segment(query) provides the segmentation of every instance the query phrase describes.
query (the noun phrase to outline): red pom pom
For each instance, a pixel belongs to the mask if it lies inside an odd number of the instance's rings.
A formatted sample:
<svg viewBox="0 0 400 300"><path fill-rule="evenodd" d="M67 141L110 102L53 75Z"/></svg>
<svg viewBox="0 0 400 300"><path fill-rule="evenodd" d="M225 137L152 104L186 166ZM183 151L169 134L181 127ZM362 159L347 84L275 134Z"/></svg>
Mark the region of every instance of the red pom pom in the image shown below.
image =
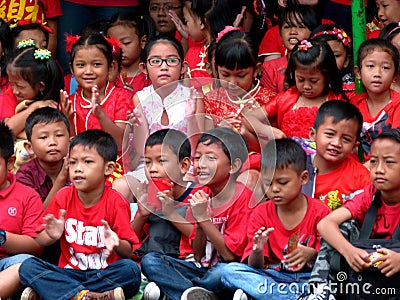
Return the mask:
<svg viewBox="0 0 400 300"><path fill-rule="evenodd" d="M66 52L71 54L72 48L80 38L80 36L78 35L71 35L67 34L65 35L66 45Z"/></svg>

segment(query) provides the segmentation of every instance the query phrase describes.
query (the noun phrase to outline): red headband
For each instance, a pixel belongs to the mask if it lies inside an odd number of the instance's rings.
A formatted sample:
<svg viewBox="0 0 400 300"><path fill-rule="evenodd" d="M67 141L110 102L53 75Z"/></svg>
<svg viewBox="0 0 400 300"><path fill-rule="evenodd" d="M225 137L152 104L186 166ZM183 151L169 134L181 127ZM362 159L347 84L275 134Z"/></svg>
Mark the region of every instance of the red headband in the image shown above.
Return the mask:
<svg viewBox="0 0 400 300"><path fill-rule="evenodd" d="M312 39L321 35L328 35L328 34L336 36L337 39L343 43L345 47L350 48L351 39L343 29L340 29L336 27L334 27L333 30L329 30L321 31L313 35Z"/></svg>

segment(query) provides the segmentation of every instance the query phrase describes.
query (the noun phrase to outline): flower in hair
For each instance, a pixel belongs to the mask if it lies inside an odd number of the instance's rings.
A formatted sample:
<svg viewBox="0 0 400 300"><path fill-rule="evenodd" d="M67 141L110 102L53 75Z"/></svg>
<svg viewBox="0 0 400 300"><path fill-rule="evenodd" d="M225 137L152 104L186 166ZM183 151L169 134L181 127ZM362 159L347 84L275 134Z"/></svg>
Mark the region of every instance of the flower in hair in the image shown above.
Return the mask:
<svg viewBox="0 0 400 300"><path fill-rule="evenodd" d="M36 49L34 53L34 58L37 59L43 60L47 60L51 58L51 52L49 50L45 49Z"/></svg>
<svg viewBox="0 0 400 300"><path fill-rule="evenodd" d="M241 30L237 27L229 26L225 26L225 27L222 31L221 30L218 34L217 38L216 39L217 44L223 36L229 32L237 30Z"/></svg>
<svg viewBox="0 0 400 300"><path fill-rule="evenodd" d="M312 39L321 35L332 35L336 36L337 39L342 42L344 46L350 48L351 39L344 30L336 27L334 27L333 30L326 30L318 32L312 36Z"/></svg>
<svg viewBox="0 0 400 300"><path fill-rule="evenodd" d="M66 52L71 54L72 48L80 38L82 36L76 35L71 35L67 34L65 35L66 47Z"/></svg>
<svg viewBox="0 0 400 300"><path fill-rule="evenodd" d="M18 43L17 48L19 49L28 47L32 47L36 45L35 44L34 40L30 39L26 39L28 40L23 40Z"/></svg>
<svg viewBox="0 0 400 300"><path fill-rule="evenodd" d="M107 41L112 47L112 54L115 59L116 59L120 56L121 52L121 48L122 49L120 44L119 41L112 37L105 37L105 38Z"/></svg>
<svg viewBox="0 0 400 300"><path fill-rule="evenodd" d="M310 42L306 40L302 40L298 46L298 51L306 51L311 48L313 47L311 43L312 42Z"/></svg>

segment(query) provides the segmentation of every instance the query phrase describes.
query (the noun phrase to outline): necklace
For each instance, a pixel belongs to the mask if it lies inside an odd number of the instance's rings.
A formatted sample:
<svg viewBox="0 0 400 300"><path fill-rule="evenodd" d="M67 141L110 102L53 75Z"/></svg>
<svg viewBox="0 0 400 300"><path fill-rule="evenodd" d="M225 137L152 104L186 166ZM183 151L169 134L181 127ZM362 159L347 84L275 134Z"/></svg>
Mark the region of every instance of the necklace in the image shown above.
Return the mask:
<svg viewBox="0 0 400 300"><path fill-rule="evenodd" d="M238 115L242 112L245 107L249 105L255 107L257 107L258 102L257 102L253 96L257 94L260 89L260 83L258 79L256 79L256 83L255 87L248 92L243 96L242 97L238 96L236 96L237 100L232 99L229 94L228 91L225 90L227 96L231 103L235 104L239 107L236 113Z"/></svg>
<svg viewBox="0 0 400 300"><path fill-rule="evenodd" d="M126 71L122 71L120 75L120 79L123 84L126 85L132 86L132 84L134 80L141 72L141 71L139 68L134 74L129 82L128 83L128 79L127 72Z"/></svg>

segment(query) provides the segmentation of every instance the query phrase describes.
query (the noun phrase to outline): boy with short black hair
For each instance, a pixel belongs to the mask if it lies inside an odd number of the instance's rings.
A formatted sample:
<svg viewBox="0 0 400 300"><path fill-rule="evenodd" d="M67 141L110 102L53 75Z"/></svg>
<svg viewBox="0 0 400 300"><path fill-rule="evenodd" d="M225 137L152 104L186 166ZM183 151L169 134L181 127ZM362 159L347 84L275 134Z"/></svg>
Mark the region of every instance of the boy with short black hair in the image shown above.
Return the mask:
<svg viewBox="0 0 400 300"><path fill-rule="evenodd" d="M261 179L266 191L269 201L259 204L252 213L247 228L248 243L241 260L249 264L237 263L232 263L225 266L222 271L222 283L232 291L236 290L234 299L247 299L246 293L255 299L270 297L274 299L280 299L280 297L297 299L301 294L302 286L306 284L309 278L313 263L320 245L320 236L316 231L316 227L319 221L330 212L329 208L321 202L302 193L302 186L308 181L308 173L305 167L306 155L301 146L291 139L277 139L269 142L262 151L261 170ZM290 287L294 284L298 285L294 290Z"/></svg>
<svg viewBox="0 0 400 300"><path fill-rule="evenodd" d="M21 281L24 285L31 287L24 291L22 299L31 299L32 288L44 299L105 299L110 300L133 296L138 290L140 282L140 271L136 263L131 260L132 250L132 244L137 242L137 238L130 225L130 207L128 202L106 182L114 170L118 149L116 142L111 135L100 130L88 130L74 137L70 144L69 153L69 176L73 184L58 191L46 210L36 241L41 245L48 246L60 239L61 253L58 267L37 258L31 258L25 261L19 270Z"/></svg>
<svg viewBox="0 0 400 300"><path fill-rule="evenodd" d="M17 181L22 183L36 190L41 197L45 208L47 207L57 191L61 189L67 183L68 172L67 163L63 163L68 152L70 125L68 119L60 110L50 107L44 107L35 110L27 118L25 124L25 130L28 142L24 145L29 154L34 155L36 158L22 165L16 173Z"/></svg>
<svg viewBox="0 0 400 300"><path fill-rule="evenodd" d="M352 199L356 193L370 183L370 178L368 170L360 163L357 157L353 154L359 144L359 140L362 124L362 116L358 109L353 105L344 101L334 100L330 100L321 105L317 113L316 119L314 123L314 128L310 128L310 137L316 144L316 154L307 156L307 168L310 178L308 183L303 187L303 192L310 196L323 201L332 209L336 209L348 200Z"/></svg>
<svg viewBox="0 0 400 300"><path fill-rule="evenodd" d="M380 199L381 204L377 211L375 221L370 238L390 239L399 225L400 217L400 129L393 129L384 132L375 139L372 145L370 155L370 172L372 183L351 201L344 204L344 206L331 213L318 224L318 229L324 239L345 258L351 268L356 272L360 272L376 264L378 270L388 278L400 272L400 253L384 248L376 250L383 255L370 260L366 251L352 245L343 235L339 229L339 225L348 220L355 220L360 227L377 191L380 191Z"/></svg>
<svg viewBox="0 0 400 300"><path fill-rule="evenodd" d="M36 226L43 212L43 206L39 196L34 190L20 183L16 182L15 176L10 172L14 165L15 157L13 156L14 150L14 140L13 135L9 127L2 120L0 123L0 226L0 298L6 299L14 295L21 287L18 270L22 262L33 255L40 255L42 248L35 242L36 232Z"/></svg>
<svg viewBox="0 0 400 300"><path fill-rule="evenodd" d="M188 220L192 220L196 223L190 235L195 258L195 262L186 261L164 255L153 261L153 268L149 269L142 264L142 270L147 277L156 283L165 294L172 300L187 299L204 299L201 297L215 297L214 293L221 293L223 289L220 279L220 271L225 262L238 261L243 253L246 241L246 235L243 229L248 225L249 207L253 198L252 192L242 184L235 181L241 169L242 164L248 156L248 152L246 143L241 135L228 128L218 128L205 132L198 141L194 159L194 165L197 176L198 182L211 190L209 194L202 190L195 193L190 200L191 210L188 214ZM168 274L167 281L164 275Z"/></svg>

